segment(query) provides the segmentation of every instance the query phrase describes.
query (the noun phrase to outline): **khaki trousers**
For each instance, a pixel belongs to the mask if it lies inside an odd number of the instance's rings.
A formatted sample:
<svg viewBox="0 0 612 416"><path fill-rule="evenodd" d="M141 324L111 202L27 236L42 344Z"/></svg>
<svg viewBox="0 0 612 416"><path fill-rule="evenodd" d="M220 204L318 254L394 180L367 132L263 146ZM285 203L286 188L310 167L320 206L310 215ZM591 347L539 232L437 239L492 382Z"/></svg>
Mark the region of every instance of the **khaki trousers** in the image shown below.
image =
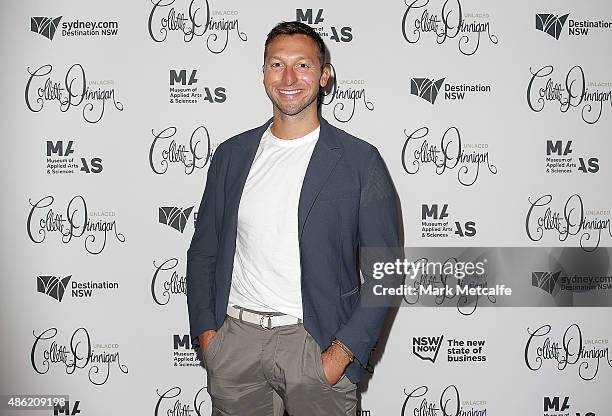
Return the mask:
<svg viewBox="0 0 612 416"><path fill-rule="evenodd" d="M267 330L261 327L227 316L222 326L210 342L203 354L208 380L207 387L212 400L212 416L282 416L285 410L291 416L355 416L357 407L356 386L345 375L334 385L329 385L323 371L320 347L301 324L283 326Z"/></svg>

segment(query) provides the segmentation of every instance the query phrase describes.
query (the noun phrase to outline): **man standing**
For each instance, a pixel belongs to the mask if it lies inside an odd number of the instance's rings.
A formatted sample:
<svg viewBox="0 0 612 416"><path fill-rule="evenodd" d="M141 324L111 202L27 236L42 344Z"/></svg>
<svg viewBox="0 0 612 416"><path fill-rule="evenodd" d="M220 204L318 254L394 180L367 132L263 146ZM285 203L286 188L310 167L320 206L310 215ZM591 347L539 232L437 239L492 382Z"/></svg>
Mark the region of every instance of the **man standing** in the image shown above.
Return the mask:
<svg viewBox="0 0 612 416"><path fill-rule="evenodd" d="M363 305L364 293L371 292L372 276L361 265L364 281L359 278L358 249L365 247L393 247L398 245L398 213L395 193L390 177L376 148L328 124L318 113L318 93L328 82L331 72L325 64L325 47L320 36L310 26L297 22L278 23L270 32L265 42L263 76L265 90L273 105L273 118L264 125L231 138L218 146L211 163L187 262L187 295L191 336L203 352L214 415L261 416L282 413L283 407L291 416L312 415L356 415L356 386L380 333L387 308Z"/></svg>

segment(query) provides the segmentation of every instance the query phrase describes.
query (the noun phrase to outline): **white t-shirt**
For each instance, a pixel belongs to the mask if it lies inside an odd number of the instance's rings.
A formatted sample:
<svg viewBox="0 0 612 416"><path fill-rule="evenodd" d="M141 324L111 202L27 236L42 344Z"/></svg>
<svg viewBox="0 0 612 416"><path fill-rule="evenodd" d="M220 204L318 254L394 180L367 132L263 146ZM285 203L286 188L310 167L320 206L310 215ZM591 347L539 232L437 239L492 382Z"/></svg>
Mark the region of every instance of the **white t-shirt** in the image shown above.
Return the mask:
<svg viewBox="0 0 612 416"><path fill-rule="evenodd" d="M247 178L239 206L236 245L229 302L229 306L235 305L259 311L270 311L281 312L302 319L301 274L299 245L298 240L298 207L300 194L306 170L319 135L320 127L302 137L289 140L280 139L271 134L270 125L263 135Z"/></svg>

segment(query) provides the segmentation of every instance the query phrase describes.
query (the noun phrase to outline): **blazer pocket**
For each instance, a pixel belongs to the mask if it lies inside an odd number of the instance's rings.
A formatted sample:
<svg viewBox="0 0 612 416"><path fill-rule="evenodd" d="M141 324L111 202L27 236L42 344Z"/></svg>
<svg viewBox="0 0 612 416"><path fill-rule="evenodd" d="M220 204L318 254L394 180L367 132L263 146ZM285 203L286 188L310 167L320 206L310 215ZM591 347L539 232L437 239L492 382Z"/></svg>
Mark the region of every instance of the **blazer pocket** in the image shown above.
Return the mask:
<svg viewBox="0 0 612 416"><path fill-rule="evenodd" d="M358 292L359 290L359 285L358 285L349 291L340 295L341 298L345 297L350 296Z"/></svg>

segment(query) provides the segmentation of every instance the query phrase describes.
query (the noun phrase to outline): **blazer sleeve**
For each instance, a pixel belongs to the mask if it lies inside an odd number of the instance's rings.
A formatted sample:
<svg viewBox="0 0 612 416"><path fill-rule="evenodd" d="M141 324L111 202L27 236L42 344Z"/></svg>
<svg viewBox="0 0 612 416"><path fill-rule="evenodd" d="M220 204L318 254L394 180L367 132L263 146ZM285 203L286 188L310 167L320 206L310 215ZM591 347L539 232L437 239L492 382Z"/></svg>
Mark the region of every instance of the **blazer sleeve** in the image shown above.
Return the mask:
<svg viewBox="0 0 612 416"><path fill-rule="evenodd" d="M215 270L217 259L219 229L217 229L216 212L216 196L218 185L218 162L219 148L214 154L209 167L204 193L199 207L195 230L190 246L187 252L186 290L192 347L199 348L198 336L206 330L216 329L215 310Z"/></svg>
<svg viewBox="0 0 612 416"><path fill-rule="evenodd" d="M399 231L399 207L396 192L383 160L376 148L372 147L372 153L370 157L366 173L367 177L360 196L358 234L360 252L359 259L361 272L363 280L359 294L359 299L348 322L339 329L335 336L349 348L357 360L363 367L367 366L369 355L380 335L386 314L393 302L389 299L381 299L373 294L373 285L380 284L387 287L396 286L402 281L394 276L387 276L382 280L372 278L372 261L394 261L401 249ZM364 248L375 252L364 252Z"/></svg>

